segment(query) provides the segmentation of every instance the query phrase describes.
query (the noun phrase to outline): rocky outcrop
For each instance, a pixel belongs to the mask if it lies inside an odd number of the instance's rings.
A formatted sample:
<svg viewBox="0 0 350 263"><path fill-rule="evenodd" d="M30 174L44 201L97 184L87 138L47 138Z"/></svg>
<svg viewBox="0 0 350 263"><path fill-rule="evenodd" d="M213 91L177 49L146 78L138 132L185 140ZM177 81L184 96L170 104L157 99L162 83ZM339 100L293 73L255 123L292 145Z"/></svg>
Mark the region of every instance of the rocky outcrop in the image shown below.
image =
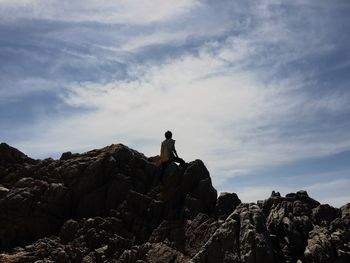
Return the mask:
<svg viewBox="0 0 350 263"><path fill-rule="evenodd" d="M27 156L23 153L15 148L12 147L5 143L1 143L0 146L0 166L5 167L17 166L22 165L25 163L35 163L35 161Z"/></svg>
<svg viewBox="0 0 350 263"><path fill-rule="evenodd" d="M228 217L235 209L241 202L241 201L235 193L230 193L224 192L219 195L219 196L216 203L216 214L218 218L224 219Z"/></svg>
<svg viewBox="0 0 350 263"><path fill-rule="evenodd" d="M129 263L152 262L265 262L350 262L350 203L338 209L315 201L304 191L289 194L284 197L274 191L269 199L256 203L244 204L235 193L222 193L218 196L212 185L209 173L202 161L196 160L182 167L170 163L162 175L156 157L149 158L138 152L120 144L114 145L80 154L64 153L60 159L33 160L17 150L5 144L0 145L0 262L125 262Z"/></svg>

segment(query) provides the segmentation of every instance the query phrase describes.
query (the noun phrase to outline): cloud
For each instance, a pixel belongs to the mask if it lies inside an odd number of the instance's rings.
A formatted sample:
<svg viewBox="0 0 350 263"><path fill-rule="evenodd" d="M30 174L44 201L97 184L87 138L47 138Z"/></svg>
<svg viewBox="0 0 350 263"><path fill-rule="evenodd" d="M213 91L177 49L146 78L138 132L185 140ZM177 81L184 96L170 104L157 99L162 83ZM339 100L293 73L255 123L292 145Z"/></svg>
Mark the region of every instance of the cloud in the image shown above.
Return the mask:
<svg viewBox="0 0 350 263"><path fill-rule="evenodd" d="M0 3L0 13L2 16L2 21L11 21L24 18L31 19L41 19L67 21L97 21L105 23L117 23L140 24L145 24L170 19L181 14L186 13L200 4L199 1L191 0L164 1L156 0L139 1L133 0L126 0L102 2L94 0L81 1L81 0L72 2L67 0L60 1L54 0L48 0L44 2L37 0L21 0L7 1L2 0Z"/></svg>
<svg viewBox="0 0 350 263"><path fill-rule="evenodd" d="M317 157L336 153L350 148L350 138L341 131L341 136L336 136L338 131L325 129L317 132L296 126L301 114L308 115L311 107L316 115L319 111L319 104L329 105L338 98L321 97L315 100L293 86L303 86L303 79L298 78L269 83L259 82L259 73L229 66L227 61L222 59L221 49L227 49L226 42L221 46L204 46L197 55L188 54L176 59L160 65L135 66L135 80L127 80L104 83L79 83L70 87L62 97L63 102L72 107L91 108L93 111L81 116L66 117L45 128L45 133L39 134L37 139L40 143L29 142L32 146L23 144L23 147L36 152L40 151L29 147L41 144L41 152L62 151L87 145L94 146L101 141L109 142L117 140L135 147L150 155L159 153L158 143L154 143L156 138L162 138L163 130L172 129L178 141L178 147L185 159L204 158L213 172L217 185L223 183L228 177L232 177L237 170L256 170L264 166L279 165L304 158ZM311 117L309 125L314 125ZM63 138L54 141L50 138ZM320 107L325 111L329 108ZM338 111L346 110L340 107Z"/></svg>
<svg viewBox="0 0 350 263"><path fill-rule="evenodd" d="M44 79L38 78L25 78L27 79L19 80L16 84L16 88L11 87L11 83L6 84L6 82L1 83L3 85L0 91L0 104L2 103L6 103L12 100L16 100L23 97L28 95L28 94L48 92L52 91L55 88L57 88L57 84Z"/></svg>
<svg viewBox="0 0 350 263"><path fill-rule="evenodd" d="M149 155L158 154L163 132L168 129L173 130L180 155L188 160L202 158L211 172L215 186L221 188L232 178L259 172L263 169L305 159L330 155L350 149L349 120L349 92L339 86L348 87L348 77L340 84L336 80L323 81L324 74L346 68L349 59L344 52L338 55L342 41L333 41L334 36L346 32L339 24L346 24L346 18L337 15L347 4L332 5L332 9L324 8L331 5L323 1L316 3L307 2L289 3L274 0L234 2L230 1L117 1L105 3L94 1L27 1L0 1L1 31L7 40L0 42L0 55L6 59L0 66L9 73L0 76L14 87L0 89L4 109L9 98L23 98L37 92L53 92L59 100L55 106L48 100L46 108L75 109L58 111L53 114L42 112L33 118L31 125L21 128L24 137L11 143L34 157L45 157L69 150L82 151L112 143L122 142ZM251 196L259 200L272 190L270 185L256 188L244 188L243 199ZM329 61L336 54L341 58L336 61Z"/></svg>

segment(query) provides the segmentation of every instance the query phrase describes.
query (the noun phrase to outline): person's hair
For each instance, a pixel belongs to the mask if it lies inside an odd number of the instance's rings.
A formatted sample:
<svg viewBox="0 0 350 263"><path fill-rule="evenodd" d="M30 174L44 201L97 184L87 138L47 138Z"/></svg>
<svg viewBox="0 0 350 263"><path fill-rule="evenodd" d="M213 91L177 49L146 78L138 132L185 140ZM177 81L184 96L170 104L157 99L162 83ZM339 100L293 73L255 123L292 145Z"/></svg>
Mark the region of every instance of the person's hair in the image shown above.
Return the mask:
<svg viewBox="0 0 350 263"><path fill-rule="evenodd" d="M171 139L172 137L172 132L170 131L166 131L165 134L166 139Z"/></svg>

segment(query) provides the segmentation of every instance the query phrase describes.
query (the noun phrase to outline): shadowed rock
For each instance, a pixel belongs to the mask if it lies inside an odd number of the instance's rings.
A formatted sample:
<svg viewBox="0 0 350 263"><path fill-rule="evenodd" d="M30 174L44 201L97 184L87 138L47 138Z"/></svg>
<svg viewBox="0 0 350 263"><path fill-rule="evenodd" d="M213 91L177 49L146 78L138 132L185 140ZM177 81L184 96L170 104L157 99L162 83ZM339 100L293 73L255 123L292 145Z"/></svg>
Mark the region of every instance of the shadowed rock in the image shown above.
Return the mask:
<svg viewBox="0 0 350 263"><path fill-rule="evenodd" d="M216 213L217 217L225 219L226 217L230 215L241 202L241 201L235 193L229 193L223 192L225 193L221 193L216 202Z"/></svg>
<svg viewBox="0 0 350 263"><path fill-rule="evenodd" d="M148 157L121 144L114 145L80 154L64 153L60 159L34 160L7 144L0 144L0 253L0 262L139 262L232 262L267 263L296 262L332 262L341 263L350 262L350 203L339 209L317 202L304 191L288 194L284 197L275 192L266 200L248 204L242 203L235 193L222 193L218 198L207 169L201 160L192 161L184 168L173 163L166 168L162 176L158 157Z"/></svg>

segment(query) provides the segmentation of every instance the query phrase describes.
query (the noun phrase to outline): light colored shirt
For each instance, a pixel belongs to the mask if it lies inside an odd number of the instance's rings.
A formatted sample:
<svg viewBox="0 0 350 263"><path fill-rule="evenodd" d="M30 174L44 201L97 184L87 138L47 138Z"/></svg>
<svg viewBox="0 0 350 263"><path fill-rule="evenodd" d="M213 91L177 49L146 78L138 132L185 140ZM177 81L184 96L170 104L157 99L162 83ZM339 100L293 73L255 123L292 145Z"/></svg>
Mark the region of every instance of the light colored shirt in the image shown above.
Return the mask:
<svg viewBox="0 0 350 263"><path fill-rule="evenodd" d="M167 139L163 141L161 145L161 149L160 158L162 162L165 162L169 160L170 156L174 150L175 148L175 140L171 139Z"/></svg>

